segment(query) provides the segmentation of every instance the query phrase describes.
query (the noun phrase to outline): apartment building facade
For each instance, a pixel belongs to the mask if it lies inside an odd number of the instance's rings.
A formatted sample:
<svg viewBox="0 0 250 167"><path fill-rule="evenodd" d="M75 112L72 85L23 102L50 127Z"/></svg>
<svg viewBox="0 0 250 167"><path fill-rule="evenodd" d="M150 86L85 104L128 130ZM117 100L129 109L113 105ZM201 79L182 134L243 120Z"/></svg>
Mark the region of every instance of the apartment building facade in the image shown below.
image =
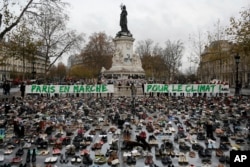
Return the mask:
<svg viewBox="0 0 250 167"><path fill-rule="evenodd" d="M236 82L236 63L235 58L236 54L239 54L240 58L240 61L238 67L238 79L240 84L241 82L242 87L249 87L250 81L250 57L247 56L242 53L237 53L234 52L232 48L233 48L233 44L229 42L226 40L219 40L221 41L216 41L212 42L209 46L206 46L203 53L201 54L200 59L200 63L197 72L198 77L200 78L201 82L205 83L209 83L212 80L217 80L228 83L231 87L234 87Z"/></svg>
<svg viewBox="0 0 250 167"><path fill-rule="evenodd" d="M1 61L0 68L0 80L2 81L9 80L9 81L18 79L21 80L27 80L40 78L44 78L46 64L45 66L45 57L40 54L41 55L38 54L30 56L30 59L21 59L14 56L6 56L5 54L1 54L0 52L0 63Z"/></svg>

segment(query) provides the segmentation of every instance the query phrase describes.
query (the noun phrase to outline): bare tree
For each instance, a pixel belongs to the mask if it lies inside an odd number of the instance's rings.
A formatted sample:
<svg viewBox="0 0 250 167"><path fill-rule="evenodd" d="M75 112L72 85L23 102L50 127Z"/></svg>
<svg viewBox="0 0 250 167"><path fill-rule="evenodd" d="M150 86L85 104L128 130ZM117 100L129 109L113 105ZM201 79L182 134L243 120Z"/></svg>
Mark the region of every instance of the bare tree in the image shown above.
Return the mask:
<svg viewBox="0 0 250 167"><path fill-rule="evenodd" d="M67 73L67 69L64 63L60 62L59 64L58 62L57 68L57 72L56 73L58 78L60 82L64 80L66 77Z"/></svg>
<svg viewBox="0 0 250 167"><path fill-rule="evenodd" d="M111 37L102 32L98 32L100 33L94 33L89 37L89 41L84 48L83 52L81 54L83 57L83 64L91 71L92 75L92 77L97 77L99 74L102 67L104 67L108 70L111 66L112 62L112 56L114 52L114 45Z"/></svg>
<svg viewBox="0 0 250 167"><path fill-rule="evenodd" d="M152 41L154 40L149 39L142 41L138 41L136 48L136 51L135 52L142 58L144 56L152 55L153 45L154 42Z"/></svg>
<svg viewBox="0 0 250 167"><path fill-rule="evenodd" d="M38 8L43 8L48 6L54 6L58 8L59 9L61 5L65 3L60 0L25 0L27 1L19 0L1 0L0 3L0 9L2 17L1 18L1 22L0 27L3 31L0 31L0 42L4 37L5 35L18 25L23 18L24 17L28 15L31 20L33 16L37 14L36 12Z"/></svg>
<svg viewBox="0 0 250 167"><path fill-rule="evenodd" d="M83 40L83 35L77 35L75 31L67 29L66 25L69 18L67 14L65 14L63 9L66 4L55 4L51 4L49 0L43 1L43 6L40 7L35 11L30 12L32 17L33 17L31 30L37 37L41 42L42 40L42 45L40 49L41 54L45 57L45 68L44 70L46 74L51 67L59 58L73 50L78 49L80 45Z"/></svg>
<svg viewBox="0 0 250 167"><path fill-rule="evenodd" d="M183 52L184 48L183 43L179 40L175 42L172 42L169 40L165 42L165 46L166 45L163 51L163 55L166 65L168 66L169 72L168 77L169 75L169 81L173 81L175 79L175 75L178 71L178 68L182 65L181 63L181 59L183 55Z"/></svg>

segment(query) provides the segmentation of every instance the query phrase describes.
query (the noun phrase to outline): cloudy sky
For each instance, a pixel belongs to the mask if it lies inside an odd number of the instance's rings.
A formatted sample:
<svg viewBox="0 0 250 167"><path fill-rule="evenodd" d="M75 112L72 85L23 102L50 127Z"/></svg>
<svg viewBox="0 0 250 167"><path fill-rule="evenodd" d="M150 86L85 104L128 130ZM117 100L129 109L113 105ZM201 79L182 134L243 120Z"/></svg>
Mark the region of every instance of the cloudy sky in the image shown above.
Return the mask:
<svg viewBox="0 0 250 167"><path fill-rule="evenodd" d="M198 32L214 31L216 23L219 19L221 27L229 25L229 18L232 16L239 16L239 11L250 5L249 0L122 0L64 0L70 3L70 7L67 9L70 17L70 28L75 29L80 33L86 34L86 38L95 32L104 32L108 35L115 37L116 33L120 30L119 22L121 10L119 5L123 4L126 5L128 16L127 15L128 23L128 28L135 39L135 43L141 40L152 39L154 43L158 43L163 46L165 41L169 40L174 41L180 40L184 43L185 49L183 62L185 70L189 63L186 63L190 48L190 44L188 43L190 34L198 34Z"/></svg>

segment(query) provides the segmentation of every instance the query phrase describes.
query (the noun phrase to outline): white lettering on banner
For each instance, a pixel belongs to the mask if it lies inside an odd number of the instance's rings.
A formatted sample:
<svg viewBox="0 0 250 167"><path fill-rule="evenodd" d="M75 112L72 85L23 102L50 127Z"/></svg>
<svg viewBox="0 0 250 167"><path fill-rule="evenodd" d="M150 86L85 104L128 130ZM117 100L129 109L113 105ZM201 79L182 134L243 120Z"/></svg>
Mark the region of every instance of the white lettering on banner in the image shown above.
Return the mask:
<svg viewBox="0 0 250 167"><path fill-rule="evenodd" d="M145 93L155 92L164 93L230 93L229 85L217 84L145 84L145 88L144 89Z"/></svg>
<svg viewBox="0 0 250 167"><path fill-rule="evenodd" d="M108 85L101 84L97 85L27 85L25 89L25 92L29 94L36 93L113 93L114 91L114 85Z"/></svg>

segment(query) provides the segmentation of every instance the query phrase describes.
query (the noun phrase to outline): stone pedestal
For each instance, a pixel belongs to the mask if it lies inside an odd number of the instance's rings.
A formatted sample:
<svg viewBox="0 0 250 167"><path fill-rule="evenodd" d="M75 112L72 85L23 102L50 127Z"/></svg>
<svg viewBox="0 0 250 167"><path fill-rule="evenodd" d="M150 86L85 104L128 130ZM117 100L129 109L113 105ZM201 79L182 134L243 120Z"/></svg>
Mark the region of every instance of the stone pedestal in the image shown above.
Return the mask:
<svg viewBox="0 0 250 167"><path fill-rule="evenodd" d="M128 76L135 77L144 78L145 74L145 73L142 67L141 61L139 55L133 53L133 43L135 39L134 39L130 33L119 32L113 40L115 44L115 52L112 59L112 67L108 70L107 70L103 68L102 70L102 74L107 78L111 78L111 77L116 79L123 78L128 78Z"/></svg>

